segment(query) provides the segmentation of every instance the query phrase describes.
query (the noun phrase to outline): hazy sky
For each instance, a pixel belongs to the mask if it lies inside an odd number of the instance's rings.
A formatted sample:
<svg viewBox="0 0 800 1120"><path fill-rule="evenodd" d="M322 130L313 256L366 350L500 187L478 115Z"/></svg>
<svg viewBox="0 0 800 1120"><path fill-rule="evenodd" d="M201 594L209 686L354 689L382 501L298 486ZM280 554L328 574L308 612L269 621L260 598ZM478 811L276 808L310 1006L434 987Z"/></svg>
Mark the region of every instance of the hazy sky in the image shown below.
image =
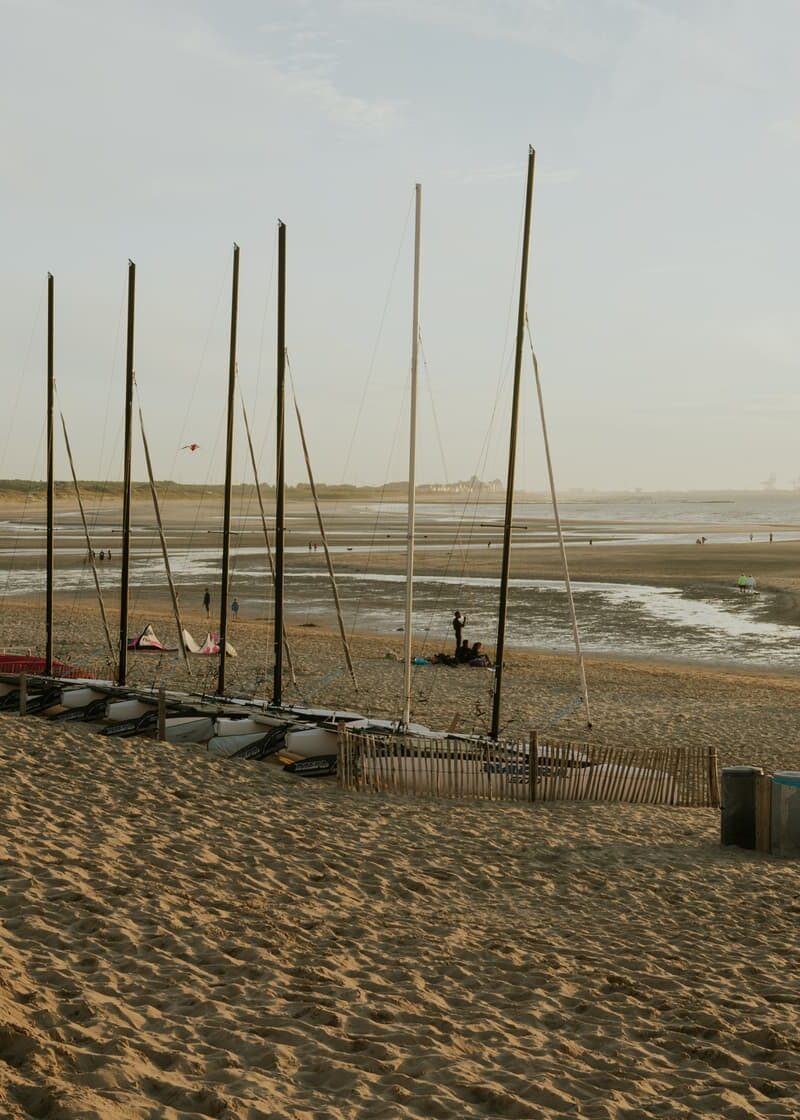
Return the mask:
<svg viewBox="0 0 800 1120"><path fill-rule="evenodd" d="M124 313L127 258L137 261L136 373L157 476L197 482L222 478L232 243L241 244L239 376L267 481L274 479L275 268L277 219L288 223L288 348L317 478L329 482L378 482L406 477L414 182L423 184L422 283L419 481L504 476L527 145L538 150L528 306L540 362L558 486L588 488L757 487L774 472L780 487L800 476L800 311L800 78L796 62L800 19L798 0L405 0L164 0L123 4L109 0L0 0L2 252L0 256L0 478L43 476L46 272L56 275L56 369L59 394L82 477L119 478L124 377ZM518 483L543 490L546 479L530 357L526 355ZM288 415L289 481L305 479L292 415ZM236 480L249 480L239 417ZM59 437L56 474L68 475Z"/></svg>

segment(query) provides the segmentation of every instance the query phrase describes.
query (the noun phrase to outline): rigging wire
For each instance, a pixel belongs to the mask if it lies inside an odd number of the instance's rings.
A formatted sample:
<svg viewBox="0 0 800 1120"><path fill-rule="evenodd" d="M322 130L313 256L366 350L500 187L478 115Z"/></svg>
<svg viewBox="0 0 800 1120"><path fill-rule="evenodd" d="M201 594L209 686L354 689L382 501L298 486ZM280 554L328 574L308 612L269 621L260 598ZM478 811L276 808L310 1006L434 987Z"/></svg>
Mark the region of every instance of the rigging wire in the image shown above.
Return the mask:
<svg viewBox="0 0 800 1120"><path fill-rule="evenodd" d="M103 625L110 656L110 662L115 676L117 666L116 651L112 640L93 549L92 542L74 462L65 419L59 403L59 416L61 421L66 450L86 541L88 562L91 567Z"/></svg>
<svg viewBox="0 0 800 1120"><path fill-rule="evenodd" d="M394 262L378 329L369 364L367 376L358 411L354 429L341 478L342 484L346 477L367 395L374 373L379 348L397 273L410 226L416 192L412 192L399 245ZM389 474L397 445L404 412L399 408L395 413L396 422L390 446L382 484L379 489L379 494L370 536L367 541L366 558L366 565L362 573L367 578L370 574L379 537L379 530L387 497ZM356 598L349 635L351 641L357 629L362 603L360 594ZM389 538L391 534L383 534L383 540ZM407 385L410 385L410 367Z"/></svg>
<svg viewBox="0 0 800 1120"><path fill-rule="evenodd" d="M379 325L368 368L367 376L364 388L357 412L354 428L341 476L341 483L345 481L357 435L367 395L374 373L376 361L396 276L410 225L414 196L410 199L400 243L395 259Z"/></svg>
<svg viewBox="0 0 800 1120"><path fill-rule="evenodd" d="M256 370L256 386L252 406L254 415L256 414L260 389L264 347L268 309L272 304L276 267L278 231L277 225L273 231L272 252L270 263L270 270L262 314L258 355Z"/></svg>
<svg viewBox="0 0 800 1120"><path fill-rule="evenodd" d="M581 693L585 708L587 727L592 727L584 663L568 565L566 549L561 524L551 458L544 408L540 374L537 358L534 350L528 315L525 311L525 324L533 363L548 473L556 527L561 555L566 589L568 597L581 689Z"/></svg>
<svg viewBox="0 0 800 1120"><path fill-rule="evenodd" d="M287 351L286 362L294 403L299 432L318 523L318 527L328 569L336 613L347 666L356 692L360 691L349 647L333 567L324 524L318 500L305 433L301 417L293 375Z"/></svg>
<svg viewBox="0 0 800 1120"><path fill-rule="evenodd" d="M496 382L497 387L488 425L476 467L476 472L462 508L462 515L458 520L453 542L445 566L445 577L455 563L456 550L462 545L458 576L463 580L468 560L469 549L473 546L476 528L475 517L468 519L466 514L474 495L476 505L480 495L476 485L481 473L485 470L488 459L491 435L496 423L499 405L506 384L509 378L509 371L506 366L508 349L511 336L511 327L514 305L514 280L516 279L518 266L515 266L512 278L512 283L507 310L503 349L500 357L499 370L500 375ZM520 212L517 242L518 249L521 241L524 222L524 207ZM438 608L438 604L443 594L444 582L440 586L440 593L431 609L430 615ZM429 377L427 362L423 354L425 373ZM466 525L466 541L462 532ZM426 633L430 632L431 624L429 623Z"/></svg>
<svg viewBox="0 0 800 1120"><path fill-rule="evenodd" d="M138 408L141 435L154 511L158 527L158 532L175 619L179 645L187 670L190 671L189 661L177 593L173 579L166 539L165 539L158 498L153 472L149 448L144 425L141 403ZM220 656L225 656L221 651Z"/></svg>
<svg viewBox="0 0 800 1120"><path fill-rule="evenodd" d="M261 487L246 408L243 396L240 388L240 399L246 434L255 483L255 489L259 507L269 571L274 585L275 579L275 570L271 545L261 492ZM290 672L293 685L297 684L296 676L288 639L284 627L283 643L287 658L287 662Z"/></svg>
<svg viewBox="0 0 800 1120"><path fill-rule="evenodd" d="M208 320L199 358L189 389L188 399L182 414L182 422L176 442L170 472L174 478L176 471L178 457L186 440L187 426L197 395L201 377L207 358L212 337L218 321L221 303L226 284L226 271L220 273L220 280L212 313ZM191 554L200 534L199 528L203 513L203 505L210 487L210 477L219 446L224 419L223 413L218 411L218 421L215 438L206 461L205 475L201 484L194 484L200 491L195 504L193 520L189 526L185 548ZM149 544L152 545L158 529L153 527L148 538ZM136 387L137 395L142 401L142 392L137 380ZM137 596L134 591L131 602L136 603Z"/></svg>

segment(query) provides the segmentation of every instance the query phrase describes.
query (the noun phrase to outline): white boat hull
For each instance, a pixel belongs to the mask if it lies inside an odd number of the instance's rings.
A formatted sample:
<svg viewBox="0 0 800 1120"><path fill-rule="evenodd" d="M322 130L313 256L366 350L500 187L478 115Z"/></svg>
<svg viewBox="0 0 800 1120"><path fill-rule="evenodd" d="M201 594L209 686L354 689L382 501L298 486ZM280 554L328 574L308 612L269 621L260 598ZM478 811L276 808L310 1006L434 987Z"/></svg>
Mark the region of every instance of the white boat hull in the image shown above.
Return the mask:
<svg viewBox="0 0 800 1120"><path fill-rule="evenodd" d="M265 723L263 719L249 718L240 718L220 717L214 721L214 737L237 736L255 733L265 734L270 724Z"/></svg>
<svg viewBox="0 0 800 1120"><path fill-rule="evenodd" d="M65 708L81 708L97 700L103 699L108 693L86 686L88 687L70 688L63 689L60 695L60 704Z"/></svg>
<svg viewBox="0 0 800 1120"><path fill-rule="evenodd" d="M175 743L182 742L204 743L212 737L214 728L214 721L209 717L172 717L165 720L165 737L167 741Z"/></svg>
<svg viewBox="0 0 800 1120"><path fill-rule="evenodd" d="M157 709L157 704L144 702L137 699L110 701L106 708L106 718L114 722L133 720Z"/></svg>
<svg viewBox="0 0 800 1120"><path fill-rule="evenodd" d="M305 758L336 754L338 747L338 733L336 729L318 726L296 728L288 731L285 737L285 750L294 755Z"/></svg>
<svg viewBox="0 0 800 1120"><path fill-rule="evenodd" d="M211 737L207 745L208 754L223 758L232 756L242 749L264 739L269 733L269 728L263 727L258 731L235 735L231 734Z"/></svg>

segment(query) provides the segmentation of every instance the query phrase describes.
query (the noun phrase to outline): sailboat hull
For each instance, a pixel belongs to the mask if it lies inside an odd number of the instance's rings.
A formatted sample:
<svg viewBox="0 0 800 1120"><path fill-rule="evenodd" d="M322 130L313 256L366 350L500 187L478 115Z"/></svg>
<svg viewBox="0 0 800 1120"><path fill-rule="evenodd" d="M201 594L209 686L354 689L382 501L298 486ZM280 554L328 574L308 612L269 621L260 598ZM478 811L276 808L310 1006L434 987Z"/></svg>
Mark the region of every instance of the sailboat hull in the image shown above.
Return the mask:
<svg viewBox="0 0 800 1120"><path fill-rule="evenodd" d="M214 721L209 717L201 716L169 717L165 722L165 737L168 742L175 743L185 742L192 743L204 743L212 737L214 728Z"/></svg>

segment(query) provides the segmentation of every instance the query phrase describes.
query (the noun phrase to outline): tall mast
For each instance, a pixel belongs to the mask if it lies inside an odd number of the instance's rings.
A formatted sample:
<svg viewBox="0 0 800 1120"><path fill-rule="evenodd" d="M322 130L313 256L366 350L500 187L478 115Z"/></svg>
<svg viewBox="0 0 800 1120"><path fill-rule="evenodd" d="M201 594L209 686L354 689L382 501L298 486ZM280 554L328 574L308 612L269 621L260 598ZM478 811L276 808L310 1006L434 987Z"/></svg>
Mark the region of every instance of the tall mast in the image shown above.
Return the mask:
<svg viewBox="0 0 800 1120"><path fill-rule="evenodd" d="M124 431L122 556L121 565L119 650L117 682L121 685L126 684L127 659L128 597L130 562L131 528L131 473L132 451L132 416L134 373L134 330L136 265L129 259L128 270L128 289L125 404Z"/></svg>
<svg viewBox="0 0 800 1120"><path fill-rule="evenodd" d="M514 485L520 386L526 307L527 276L531 225L535 155L534 147L529 147L522 258L521 263L519 301L515 356L511 425L507 479L500 594L492 716L490 735L492 739L497 739L499 734L506 617L509 579Z"/></svg>
<svg viewBox="0 0 800 1120"><path fill-rule="evenodd" d="M420 243L421 235L421 186L418 182L415 186L415 230L412 329L409 443L406 590L404 637L404 660L403 727L407 728L410 720L411 698L411 658L413 603L413 579L415 531L416 427L419 332Z"/></svg>
<svg viewBox="0 0 800 1120"><path fill-rule="evenodd" d="M48 273L47 301L48 305L47 350L47 529L46 576L46 640L44 673L48 675L52 673L53 650L53 598L54 564L53 542L54 528L54 477L53 468L54 434L53 424L54 418L54 279L52 274Z"/></svg>
<svg viewBox="0 0 800 1120"><path fill-rule="evenodd" d="M232 290L228 387L226 453L226 468L224 501L222 568L220 603L219 641L219 661L217 694L224 695L228 604L230 548L232 470L233 428L235 401L237 327L238 311L239 246L234 243L233 250Z"/></svg>
<svg viewBox="0 0 800 1120"><path fill-rule="evenodd" d="M277 339L277 378L276 411L277 437L275 539L275 575L273 704L279 705L282 700L283 601L284 587L285 503L285 456L284 435L286 346L285 337L286 265L286 224L279 220L278 229Z"/></svg>

